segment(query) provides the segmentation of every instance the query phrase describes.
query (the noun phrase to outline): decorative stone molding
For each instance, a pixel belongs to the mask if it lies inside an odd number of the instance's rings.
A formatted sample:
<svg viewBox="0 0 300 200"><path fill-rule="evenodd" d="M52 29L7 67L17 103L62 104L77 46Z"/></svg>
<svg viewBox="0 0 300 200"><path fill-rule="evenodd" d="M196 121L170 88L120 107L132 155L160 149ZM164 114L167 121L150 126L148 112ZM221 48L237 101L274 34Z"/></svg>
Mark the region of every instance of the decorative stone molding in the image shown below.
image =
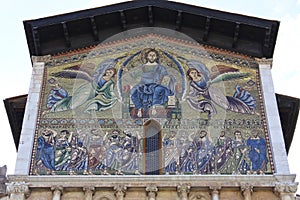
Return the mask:
<svg viewBox="0 0 300 200"><path fill-rule="evenodd" d="M126 194L127 187L124 185L118 185L114 186L115 195L117 200L123 200Z"/></svg>
<svg viewBox="0 0 300 200"><path fill-rule="evenodd" d="M244 200L251 200L253 191L253 186L250 184L246 183L242 183L241 186L241 191L244 197Z"/></svg>
<svg viewBox="0 0 300 200"><path fill-rule="evenodd" d="M210 192L212 196L212 198L210 199L215 200L219 200L219 190L221 190L221 186L219 185L212 185L208 187L210 188L208 189L212 190Z"/></svg>
<svg viewBox="0 0 300 200"><path fill-rule="evenodd" d="M275 185L274 192L279 196L281 200L291 200L296 198L294 196L297 190L298 183L276 183Z"/></svg>
<svg viewBox="0 0 300 200"><path fill-rule="evenodd" d="M28 183L24 182L9 182L11 183L7 183L7 191L10 196L10 199L22 200L28 197L29 197L30 193L29 186L28 188Z"/></svg>
<svg viewBox="0 0 300 200"><path fill-rule="evenodd" d="M53 198L51 199L56 200L60 200L61 198L62 193L63 195L63 187L61 186L52 186L51 189L53 192Z"/></svg>
<svg viewBox="0 0 300 200"><path fill-rule="evenodd" d="M178 196L179 196L181 200L188 200L188 196L190 191L191 186L190 188L190 184L181 184L183 185L179 185L177 186L177 190Z"/></svg>
<svg viewBox="0 0 300 200"><path fill-rule="evenodd" d="M31 58L33 63L40 62L48 62L52 59L51 55L47 55L43 56L32 56Z"/></svg>
<svg viewBox="0 0 300 200"><path fill-rule="evenodd" d="M260 58L255 58L256 62L261 66L269 66L270 70L272 67L273 59L271 58L268 59L264 58L258 59Z"/></svg>
<svg viewBox="0 0 300 200"><path fill-rule="evenodd" d="M92 200L94 194L95 188L96 187L91 186L89 187L83 187L83 190L85 194L85 200Z"/></svg>
<svg viewBox="0 0 300 200"><path fill-rule="evenodd" d="M155 200L156 198L156 194L157 196L158 189L156 185L151 185L153 184L149 185L146 187L146 189L148 200Z"/></svg>

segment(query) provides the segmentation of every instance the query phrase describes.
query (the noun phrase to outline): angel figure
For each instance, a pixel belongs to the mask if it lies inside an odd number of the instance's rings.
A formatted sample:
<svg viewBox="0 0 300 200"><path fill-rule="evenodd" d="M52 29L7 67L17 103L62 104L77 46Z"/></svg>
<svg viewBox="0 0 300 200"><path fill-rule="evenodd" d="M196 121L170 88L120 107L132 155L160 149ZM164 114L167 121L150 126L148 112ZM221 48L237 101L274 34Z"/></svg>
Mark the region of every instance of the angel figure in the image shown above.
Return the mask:
<svg viewBox="0 0 300 200"><path fill-rule="evenodd" d="M58 95L64 98L56 98L59 100L57 102L53 102L53 98L48 97L47 99L51 99L51 104L47 102L48 107L50 112L57 112L75 109L84 104L86 104L84 111L89 113L93 111L100 111L108 109L112 107L117 101L117 97L114 92L114 84L113 78L116 74L116 70L114 67L117 61L113 59L108 59L99 64L99 68L96 73L92 76L87 72L82 70L78 70L78 66L71 67L60 72L54 74L52 75L57 77L72 78L79 78L88 81L75 89L71 96L66 92L64 92L64 95ZM62 89L58 90L56 86L56 91L63 91ZM49 95L54 94L51 91Z"/></svg>
<svg viewBox="0 0 300 200"><path fill-rule="evenodd" d="M206 66L202 63L198 61L189 61L187 64L189 68L187 72L187 76L190 80L189 89L189 93L187 97L187 101L191 107L201 112L206 112L210 118L210 116L217 113L217 111L214 105L215 104L226 110L239 113L253 114L256 106L256 101L252 94L243 88L239 85L236 86L234 96L225 96L222 91L213 85L215 83L236 78L241 78L249 75L245 73L239 72L239 70L228 66L218 65L212 68L212 72L210 72ZM199 98L201 95L203 98Z"/></svg>

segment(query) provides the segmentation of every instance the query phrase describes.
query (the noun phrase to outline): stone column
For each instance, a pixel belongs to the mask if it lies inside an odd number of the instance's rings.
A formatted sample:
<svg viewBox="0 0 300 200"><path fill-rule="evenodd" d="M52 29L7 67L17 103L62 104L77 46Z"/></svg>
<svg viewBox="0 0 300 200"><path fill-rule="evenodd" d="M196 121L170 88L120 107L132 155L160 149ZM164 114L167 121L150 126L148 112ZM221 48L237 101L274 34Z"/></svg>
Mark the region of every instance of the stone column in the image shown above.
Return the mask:
<svg viewBox="0 0 300 200"><path fill-rule="evenodd" d="M249 184L242 184L241 187L241 191L244 197L244 200L251 200L252 198L253 186Z"/></svg>
<svg viewBox="0 0 300 200"><path fill-rule="evenodd" d="M157 196L158 189L156 185L150 185L146 187L146 189L148 200L155 200L156 198L156 194Z"/></svg>
<svg viewBox="0 0 300 200"><path fill-rule="evenodd" d="M285 150L285 146L278 109L273 82L271 71L272 65L272 59L267 59L263 58L261 59L255 59L259 65L259 70L261 82L262 94L264 100L264 104L266 116L267 120L266 121L269 133L270 139L270 143L274 145L272 145L273 158L275 170L276 174L288 174L290 173L288 164L287 155ZM257 84L261 84L258 81Z"/></svg>
<svg viewBox="0 0 300 200"><path fill-rule="evenodd" d="M280 197L280 200L294 200L295 198L295 194L297 190L297 183L279 183L275 184L274 192Z"/></svg>
<svg viewBox="0 0 300 200"><path fill-rule="evenodd" d="M123 200L126 194L127 187L123 185L118 185L114 186L114 187L116 199L117 200Z"/></svg>
<svg viewBox="0 0 300 200"><path fill-rule="evenodd" d="M61 186L52 186L51 189L53 193L52 198L52 200L60 200L61 198L61 196L63 191L63 187Z"/></svg>
<svg viewBox="0 0 300 200"><path fill-rule="evenodd" d="M180 198L180 200L188 200L188 196L190 191L190 185L186 184L182 185L178 185L177 187L177 191Z"/></svg>
<svg viewBox="0 0 300 200"><path fill-rule="evenodd" d="M11 182L7 184L7 191L10 197L9 199L12 200L25 200L27 196L28 197L30 193L29 188L27 183L23 182Z"/></svg>
<svg viewBox="0 0 300 200"><path fill-rule="evenodd" d="M83 189L85 196L85 200L92 200L93 198L94 193L95 189L95 187L91 187L93 186L89 187L84 187Z"/></svg>
<svg viewBox="0 0 300 200"><path fill-rule="evenodd" d="M221 188L221 186L215 185L216 186L211 186L209 187L211 191L210 194L211 192L211 200L219 200L219 191Z"/></svg>

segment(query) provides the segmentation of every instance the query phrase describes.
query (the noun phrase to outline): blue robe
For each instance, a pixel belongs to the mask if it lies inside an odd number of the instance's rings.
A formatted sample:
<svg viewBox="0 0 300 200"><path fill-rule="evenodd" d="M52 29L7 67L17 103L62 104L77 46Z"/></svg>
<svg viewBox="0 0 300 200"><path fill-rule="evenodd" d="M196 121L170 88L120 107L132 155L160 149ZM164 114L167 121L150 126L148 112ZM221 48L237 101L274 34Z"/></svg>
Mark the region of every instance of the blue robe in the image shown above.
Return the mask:
<svg viewBox="0 0 300 200"><path fill-rule="evenodd" d="M252 165L252 170L255 171L262 170L266 170L265 167L266 167L266 163L268 163L267 155L266 150L266 144L265 139L260 137L256 138L254 138L250 137L247 141L247 146L249 146L251 148L248 154L249 159L250 158ZM257 148L258 150L258 151L256 150Z"/></svg>
<svg viewBox="0 0 300 200"><path fill-rule="evenodd" d="M53 144L50 143L46 141L44 137L40 136L38 139L38 143L37 150L36 159L37 161L41 160L44 166L49 169L54 170L55 170L55 165L54 163L55 159L54 148Z"/></svg>
<svg viewBox="0 0 300 200"><path fill-rule="evenodd" d="M47 102L46 107L50 109L52 108L54 104L55 104L59 101L69 96L67 91L61 87L56 87L52 88L48 96L47 97Z"/></svg>
<svg viewBox="0 0 300 200"><path fill-rule="evenodd" d="M174 95L174 79L172 78L171 77L169 85L168 87L161 85L161 82L164 77L164 76L168 76L168 72L167 72L165 67L161 65L157 64L158 65L143 65L142 68L143 71L140 83L133 87L131 91L131 98L136 108L139 109L144 108L142 109L147 110L151 107L155 105L163 105L168 102L168 96L170 96Z"/></svg>

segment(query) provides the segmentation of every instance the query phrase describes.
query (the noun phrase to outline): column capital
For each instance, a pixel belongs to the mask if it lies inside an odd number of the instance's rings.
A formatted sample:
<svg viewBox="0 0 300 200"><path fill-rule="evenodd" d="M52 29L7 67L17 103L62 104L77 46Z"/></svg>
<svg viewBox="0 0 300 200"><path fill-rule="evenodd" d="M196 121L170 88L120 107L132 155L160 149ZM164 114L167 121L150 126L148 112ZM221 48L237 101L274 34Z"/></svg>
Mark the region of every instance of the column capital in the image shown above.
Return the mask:
<svg viewBox="0 0 300 200"><path fill-rule="evenodd" d="M149 185L146 187L146 191L149 192L155 192L155 194L158 190L157 186L155 185L151 185L153 184Z"/></svg>
<svg viewBox="0 0 300 200"><path fill-rule="evenodd" d="M84 192L87 191L95 191L95 187L93 186L86 186L82 188Z"/></svg>
<svg viewBox="0 0 300 200"><path fill-rule="evenodd" d="M95 187L91 186L85 186L87 187L83 187L83 190L84 192L89 191L94 192L95 191Z"/></svg>
<svg viewBox="0 0 300 200"><path fill-rule="evenodd" d="M95 187L91 186L86 186L84 187L83 188L84 194L85 196L85 200L92 200L93 198L94 193L95 191Z"/></svg>
<svg viewBox="0 0 300 200"><path fill-rule="evenodd" d="M252 185L248 183L241 183L241 186L240 187L242 192L248 191L252 193L253 191L253 185Z"/></svg>
<svg viewBox="0 0 300 200"><path fill-rule="evenodd" d="M155 200L158 190L157 186L153 184L151 184L146 187L147 197L148 195L148 200Z"/></svg>
<svg viewBox="0 0 300 200"><path fill-rule="evenodd" d="M212 192L217 192L218 193L220 189L221 191L221 186L217 184L215 185L210 185L209 188L211 191Z"/></svg>
<svg viewBox="0 0 300 200"><path fill-rule="evenodd" d="M63 186L57 185L53 185L55 186L51 186L51 191L60 191L62 194L63 190Z"/></svg>
<svg viewBox="0 0 300 200"><path fill-rule="evenodd" d="M255 58L256 62L261 66L269 66L269 68L272 68L273 60L272 58L267 58L269 59L265 58Z"/></svg>
<svg viewBox="0 0 300 200"><path fill-rule="evenodd" d="M125 197L127 189L127 186L123 185L115 185L114 187L115 195L117 198L118 199L121 197Z"/></svg>
<svg viewBox="0 0 300 200"><path fill-rule="evenodd" d="M191 188L190 184L181 184L177 186L177 192L180 193L184 193L182 192L189 193L190 192L190 188Z"/></svg>
<svg viewBox="0 0 300 200"><path fill-rule="evenodd" d="M275 185L274 192L277 193L281 194L282 193L296 193L298 187L298 183L292 182L284 183L280 182L282 183L276 183Z"/></svg>
<svg viewBox="0 0 300 200"><path fill-rule="evenodd" d="M178 196L179 196L181 200L186 200L188 199L188 195L190 191L191 186L189 185L191 184L182 184L177 186L177 190Z"/></svg>
<svg viewBox="0 0 300 200"><path fill-rule="evenodd" d="M253 191L253 185L252 185L248 183L241 183L241 186L240 186L242 194L243 195L245 200L251 200Z"/></svg>
<svg viewBox="0 0 300 200"><path fill-rule="evenodd" d="M30 191L29 188L28 183L24 182L11 182L6 184L7 188L7 193L10 194L23 194L24 196L28 196L30 195Z"/></svg>

